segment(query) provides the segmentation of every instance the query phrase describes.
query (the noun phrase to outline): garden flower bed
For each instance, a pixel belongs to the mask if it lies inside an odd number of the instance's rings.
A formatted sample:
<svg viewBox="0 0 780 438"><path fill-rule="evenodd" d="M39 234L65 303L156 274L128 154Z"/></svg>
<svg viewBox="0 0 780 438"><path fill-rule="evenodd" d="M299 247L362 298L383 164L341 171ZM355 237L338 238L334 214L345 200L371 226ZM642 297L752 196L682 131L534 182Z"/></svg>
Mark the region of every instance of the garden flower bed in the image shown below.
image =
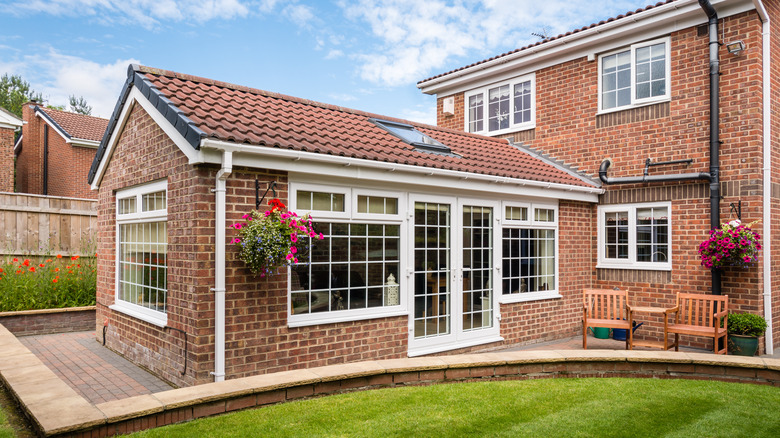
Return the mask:
<svg viewBox="0 0 780 438"><path fill-rule="evenodd" d="M96 259L91 257L53 255L46 257L17 258L7 259L0 267L0 312L91 306L95 305L96 289Z"/></svg>

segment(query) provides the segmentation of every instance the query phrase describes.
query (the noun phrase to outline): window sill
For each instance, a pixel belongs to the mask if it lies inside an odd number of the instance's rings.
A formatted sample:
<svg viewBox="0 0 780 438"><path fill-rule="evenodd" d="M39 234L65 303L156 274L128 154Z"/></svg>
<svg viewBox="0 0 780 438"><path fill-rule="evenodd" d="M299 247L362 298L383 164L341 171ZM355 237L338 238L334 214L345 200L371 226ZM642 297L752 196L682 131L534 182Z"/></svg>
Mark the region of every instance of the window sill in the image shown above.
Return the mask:
<svg viewBox="0 0 780 438"><path fill-rule="evenodd" d="M109 306L109 309L119 312L162 328L167 326L167 314L165 314L144 309L139 311L139 307L131 304L118 301L117 303ZM156 315L151 315L152 312Z"/></svg>
<svg viewBox="0 0 780 438"><path fill-rule="evenodd" d="M624 111L650 106L671 101L671 97L665 97L660 99L649 101L644 101L640 103L613 108L606 110L598 110L596 114L597 115L611 114L619 112Z"/></svg>
<svg viewBox="0 0 780 438"><path fill-rule="evenodd" d="M288 315L288 327L300 327L348 322L374 319L378 319L402 316L408 316L409 312L405 309L400 309L399 311L397 307L391 311L375 312L369 313L351 314L345 313L351 311L345 311L340 315L329 314L312 316L311 314L298 316L292 315Z"/></svg>
<svg viewBox="0 0 780 438"><path fill-rule="evenodd" d="M509 304L543 300L564 298L557 292L544 291L546 292L530 292L502 295L499 299L499 304Z"/></svg>
<svg viewBox="0 0 780 438"><path fill-rule="evenodd" d="M671 271L673 267L669 264L663 264L658 266L648 265L626 264L625 265L617 264L598 263L596 266L597 269L612 269L633 270L642 271L640 270L651 271Z"/></svg>
<svg viewBox="0 0 780 438"><path fill-rule="evenodd" d="M532 130L536 128L535 122L527 124L520 125L504 129L494 131L490 131L470 132L468 133L492 137L511 134L524 131Z"/></svg>

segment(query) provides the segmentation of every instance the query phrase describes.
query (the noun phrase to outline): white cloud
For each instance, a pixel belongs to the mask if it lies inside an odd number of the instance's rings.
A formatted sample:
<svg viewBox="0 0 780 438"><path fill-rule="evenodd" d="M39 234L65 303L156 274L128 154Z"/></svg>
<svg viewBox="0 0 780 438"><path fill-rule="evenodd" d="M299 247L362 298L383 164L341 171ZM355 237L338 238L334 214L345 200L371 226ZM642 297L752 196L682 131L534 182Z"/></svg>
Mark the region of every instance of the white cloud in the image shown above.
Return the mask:
<svg viewBox="0 0 780 438"><path fill-rule="evenodd" d="M353 95L344 93L332 93L328 95L328 96L335 101L346 102L353 101L357 100L357 97Z"/></svg>
<svg viewBox="0 0 780 438"><path fill-rule="evenodd" d="M441 0L341 0L339 4L347 18L358 23L365 23L379 43L352 56L360 62L359 73L363 79L392 86L415 82L437 72L456 59L469 55L469 63L529 44L539 39L530 34L547 29L551 37L597 21L644 6L647 0L601 0L596 8L591 0L550 0L522 3L500 0L463 1L453 2Z"/></svg>
<svg viewBox="0 0 780 438"><path fill-rule="evenodd" d="M68 106L69 96L83 97L93 109L92 115L106 118L111 115L127 75L128 64L141 62L135 59L125 59L106 64L102 64L74 56L66 55L50 48L46 53L28 55L12 63L0 63L0 71L20 75L31 84L31 88L42 93L48 104Z"/></svg>
<svg viewBox="0 0 780 438"><path fill-rule="evenodd" d="M301 27L306 27L316 18L310 7L298 4L292 4L287 6L283 9L282 14L292 22Z"/></svg>
<svg viewBox="0 0 780 438"><path fill-rule="evenodd" d="M327 60L337 59L342 57L344 56L344 52L340 50L336 49L334 49L329 51L325 58Z"/></svg>
<svg viewBox="0 0 780 438"><path fill-rule="evenodd" d="M178 22L190 20L200 23L216 19L229 19L246 16L249 12L248 0L49 0L27 0L23 1L15 1L3 9L7 12L18 15L26 13L42 13L60 16L91 16L102 22L110 23L115 21L137 23L147 28L154 28L164 21L173 21ZM273 8L275 1L264 1L260 6L261 10L266 7Z"/></svg>

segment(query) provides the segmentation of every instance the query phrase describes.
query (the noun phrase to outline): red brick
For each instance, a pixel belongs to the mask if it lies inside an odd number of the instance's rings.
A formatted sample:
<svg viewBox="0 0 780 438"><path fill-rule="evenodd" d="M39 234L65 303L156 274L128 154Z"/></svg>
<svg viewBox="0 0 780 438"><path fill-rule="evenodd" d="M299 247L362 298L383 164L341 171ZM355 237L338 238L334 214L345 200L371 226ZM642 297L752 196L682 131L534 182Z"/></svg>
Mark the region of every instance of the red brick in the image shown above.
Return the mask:
<svg viewBox="0 0 780 438"><path fill-rule="evenodd" d="M215 415L226 412L226 405L225 401L220 401L211 403L193 406L192 410L194 418L198 418Z"/></svg>
<svg viewBox="0 0 780 438"><path fill-rule="evenodd" d="M285 401L286 397L286 390L276 390L274 391L262 392L257 394L257 405L259 406L269 404L279 403Z"/></svg>
<svg viewBox="0 0 780 438"><path fill-rule="evenodd" d="M289 400L307 397L314 395L314 385L306 385L304 386L300 386L287 389L286 395L286 399Z"/></svg>
<svg viewBox="0 0 780 438"><path fill-rule="evenodd" d="M256 406L257 404L257 396L253 394L239 398L227 400L225 404L225 410L228 411L238 410Z"/></svg>

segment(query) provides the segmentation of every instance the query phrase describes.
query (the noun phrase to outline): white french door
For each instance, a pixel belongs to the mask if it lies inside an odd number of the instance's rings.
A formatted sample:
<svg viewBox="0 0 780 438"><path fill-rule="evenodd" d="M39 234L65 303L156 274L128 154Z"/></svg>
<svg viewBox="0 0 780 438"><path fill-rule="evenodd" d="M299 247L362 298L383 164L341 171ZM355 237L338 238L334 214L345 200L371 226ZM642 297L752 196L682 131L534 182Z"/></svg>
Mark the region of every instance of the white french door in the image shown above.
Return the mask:
<svg viewBox="0 0 780 438"><path fill-rule="evenodd" d="M411 233L410 258L412 265L408 271L410 278L411 301L409 355L420 355L500 340L497 313L498 266L500 266L498 223L496 217L500 203L493 201L421 195L411 195L410 200L411 224L409 228Z"/></svg>

